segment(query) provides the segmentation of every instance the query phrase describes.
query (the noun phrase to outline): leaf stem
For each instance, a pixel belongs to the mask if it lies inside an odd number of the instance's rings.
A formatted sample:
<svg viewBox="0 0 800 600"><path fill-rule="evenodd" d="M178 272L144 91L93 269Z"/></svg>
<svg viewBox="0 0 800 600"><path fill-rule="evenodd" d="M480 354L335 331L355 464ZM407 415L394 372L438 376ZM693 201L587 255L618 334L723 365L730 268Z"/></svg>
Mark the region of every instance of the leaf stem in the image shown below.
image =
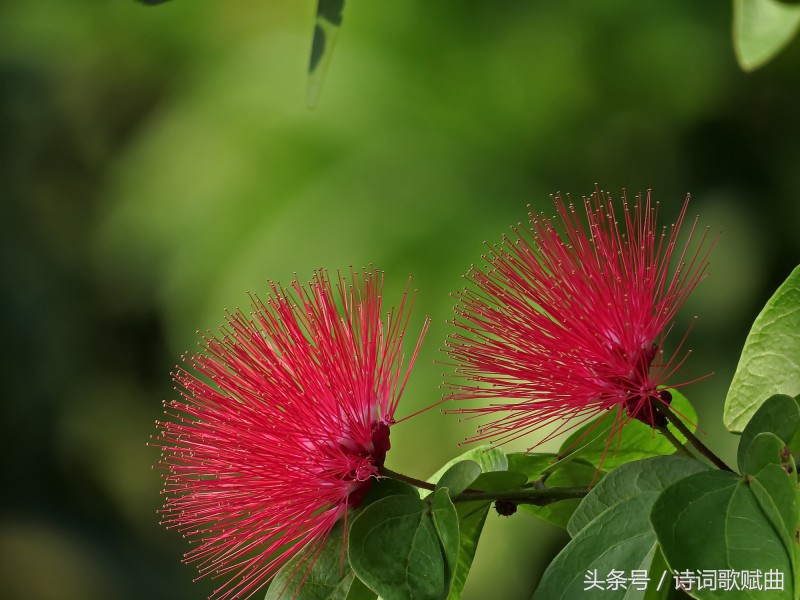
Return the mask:
<svg viewBox="0 0 800 600"><path fill-rule="evenodd" d="M508 501L517 504L529 504L542 506L562 500L584 498L590 491L591 487L555 487L542 490L531 489L489 492L474 491L468 490L452 499L454 503L472 501Z"/></svg>
<svg viewBox="0 0 800 600"><path fill-rule="evenodd" d="M656 402L654 405L659 412L666 417L669 422L673 424L680 433L684 435L689 442L704 456L718 468L725 471L734 472L730 467L715 454L685 425L681 419L666 406Z"/></svg>
<svg viewBox="0 0 800 600"><path fill-rule="evenodd" d="M669 429L667 424L659 424L657 427L661 434L677 449L678 453L693 459L696 458L680 441Z"/></svg>
<svg viewBox="0 0 800 600"><path fill-rule="evenodd" d="M379 469L380 475L408 483L416 487L431 491L435 491L435 484L420 480L391 470L382 465Z"/></svg>
<svg viewBox="0 0 800 600"><path fill-rule="evenodd" d="M521 489L506 491L485 492L480 490L468 489L452 499L453 502L479 501L507 501L519 504L530 504L542 506L561 500L581 498L590 492L591 487L556 487L552 488L538 487L538 489ZM382 465L379 471L382 476L405 482L417 487L431 491L435 491L435 485L391 470Z"/></svg>

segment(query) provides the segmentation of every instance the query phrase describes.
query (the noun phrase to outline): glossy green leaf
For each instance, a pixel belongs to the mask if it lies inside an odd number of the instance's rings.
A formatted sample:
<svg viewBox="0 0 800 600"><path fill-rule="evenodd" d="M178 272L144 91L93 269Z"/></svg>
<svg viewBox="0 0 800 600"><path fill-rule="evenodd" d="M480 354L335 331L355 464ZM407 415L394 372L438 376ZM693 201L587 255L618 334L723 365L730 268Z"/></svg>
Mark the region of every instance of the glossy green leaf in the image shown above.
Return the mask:
<svg viewBox="0 0 800 600"><path fill-rule="evenodd" d="M800 267L797 267L770 299L757 317L748 335L725 402L723 421L728 430L736 432L742 431L761 404L773 394L784 394L794 396L800 393Z"/></svg>
<svg viewBox="0 0 800 600"><path fill-rule="evenodd" d="M445 472L457 463L468 460L476 462L480 467L482 472L500 471L504 471L508 469L508 460L505 453L499 449L484 445L469 450L457 457L449 461L434 473L427 481L436 484Z"/></svg>
<svg viewBox="0 0 800 600"><path fill-rule="evenodd" d="M772 433L768 432L764 432L759 434L753 438L749 445L747 452L743 455L739 464L740 471L744 474L755 474L759 472L769 464L780 466L782 462L783 453L786 445L779 437Z"/></svg>
<svg viewBox="0 0 800 600"><path fill-rule="evenodd" d="M451 585L447 600L459 600L467 579L474 558L485 521L491 506L490 502L479 501L481 502L460 502L456 505L459 527L459 547L457 567Z"/></svg>
<svg viewBox="0 0 800 600"><path fill-rule="evenodd" d="M522 473L527 476L528 481L534 481L540 478L543 473L555 465L558 461L558 455L551 453L511 453L507 455L508 471Z"/></svg>
<svg viewBox="0 0 800 600"><path fill-rule="evenodd" d="M746 426L741 436L737 456L737 461L741 470L745 470L743 466L743 461L751 443L756 436L764 432L773 433L787 445L800 428L800 407L794 398L781 394L777 394L770 397L759 406Z"/></svg>
<svg viewBox="0 0 800 600"><path fill-rule="evenodd" d="M348 540L348 554L351 566L358 577L385 600L439 600L447 594L446 567L439 536L433 521L429 503L418 498L397 495L381 499L365 508L352 522Z"/></svg>
<svg viewBox="0 0 800 600"><path fill-rule="evenodd" d="M528 477L522 473L510 471L495 471L481 474L478 478L471 483L470 487L477 490L494 492L503 491L509 491L522 488L528 481Z"/></svg>
<svg viewBox="0 0 800 600"><path fill-rule="evenodd" d="M797 536L800 532L800 517L797 496L798 488L796 478L788 474L779 464L768 464L749 481L750 487L762 511L778 533L790 558L793 570L793 577L796 589L800 584L800 540Z"/></svg>
<svg viewBox="0 0 800 600"><path fill-rule="evenodd" d="M450 587L448 600L458 600L466 582L477 548L479 540L491 503L482 501L480 502L460 502L456 504L459 529L459 547L457 565ZM477 489L493 489L491 485L507 485L510 480L505 471L508 467L508 459L502 450L485 446L471 449L448 462L427 480L431 483L438 483L446 472L455 465L467 461L473 461L478 464L483 472L476 481L483 480L482 487ZM515 476L511 475L514 481L519 481L519 475ZM423 489L420 494L425 493Z"/></svg>
<svg viewBox="0 0 800 600"><path fill-rule="evenodd" d="M437 532L439 536L446 561L447 568L445 577L448 594L457 569L460 542L459 535L459 519L454 505L450 498L447 488L439 488L433 495L431 503L433 521Z"/></svg>
<svg viewBox="0 0 800 600"><path fill-rule="evenodd" d="M314 28L308 71L309 75L307 93L307 102L310 107L314 107L318 100L324 80L343 19L344 0L318 0L317 11Z"/></svg>
<svg viewBox="0 0 800 600"><path fill-rule="evenodd" d="M377 600L378 598L377 594L362 582L359 578L354 575L353 579L345 600Z"/></svg>
<svg viewBox="0 0 800 600"><path fill-rule="evenodd" d="M612 570L624 571L629 574L632 570L648 570L651 564L657 548L656 537L651 527L648 516L652 504L658 496L658 492L646 492L623 501L603 513L578 533L556 557L547 568L533 597L534 600L571 600L577 598L590 598L625 599L642 598L646 590L620 589L613 591L609 589L586 591L588 576L594 572L599 580L604 580Z"/></svg>
<svg viewBox="0 0 800 600"><path fill-rule="evenodd" d="M792 563L781 538L764 512L747 482L735 474L721 471L706 471L685 478L665 489L652 508L651 520L665 556L671 568L678 571L719 570L749 571L760 570L764 573L776 569L782 573L788 590L736 591L736 598L757 599L792 598ZM730 598L730 590L705 588L691 592L698 598Z"/></svg>
<svg viewBox="0 0 800 600"><path fill-rule="evenodd" d="M409 496L415 498L419 498L419 492L417 488L408 483L386 477L382 477L374 481L362 499L361 506L364 507L386 497L396 495Z"/></svg>
<svg viewBox="0 0 800 600"><path fill-rule="evenodd" d="M317 555L302 552L286 562L273 579L266 593L265 600L345 600L354 580L354 573L344 559L344 528L343 521L339 521L330 532L325 542Z"/></svg>
<svg viewBox="0 0 800 600"><path fill-rule="evenodd" d="M785 47L786 47L796 34L800 25L800 7L791 5L775 0L734 0L733 33L734 48L738 62L744 71L752 71L766 64Z"/></svg>
<svg viewBox="0 0 800 600"><path fill-rule="evenodd" d="M616 421L618 413L611 411L587 423L575 431L563 442L559 452L560 455L578 456L607 471L628 462L653 456L673 454L676 450L674 446L656 430L642 422L634 419L627 422L620 431L616 431L619 425ZM672 395L671 405L676 413L682 416L690 430L695 431L697 420L696 413L687 398L675 390L669 390ZM684 440L683 436L670 425L670 429L679 439Z"/></svg>
<svg viewBox="0 0 800 600"><path fill-rule="evenodd" d="M567 530L574 537L602 513L635 496L646 493L659 493L670 485L686 477L710 469L704 463L681 456L660 456L633 462L623 465L611 472L584 498L568 523Z"/></svg>
<svg viewBox="0 0 800 600"><path fill-rule="evenodd" d="M436 489L447 488L450 490L450 495L454 497L459 495L473 483L481 474L481 468L479 464L472 460L462 460L453 465L443 473L436 483Z"/></svg>
<svg viewBox="0 0 800 600"><path fill-rule="evenodd" d="M685 596L682 592L674 590L674 583L667 563L660 546L657 546L648 573L651 580L648 585L647 589L642 597L642 600L667 600L671 599L678 600L685 600Z"/></svg>
<svg viewBox="0 0 800 600"><path fill-rule="evenodd" d="M562 466L547 479L547 487L577 487L586 486L598 483L605 474L592 465L581 460L572 460ZM566 528L568 522L581 502L581 499L568 499L541 506L523 504L519 505L519 509L551 524L559 527Z"/></svg>

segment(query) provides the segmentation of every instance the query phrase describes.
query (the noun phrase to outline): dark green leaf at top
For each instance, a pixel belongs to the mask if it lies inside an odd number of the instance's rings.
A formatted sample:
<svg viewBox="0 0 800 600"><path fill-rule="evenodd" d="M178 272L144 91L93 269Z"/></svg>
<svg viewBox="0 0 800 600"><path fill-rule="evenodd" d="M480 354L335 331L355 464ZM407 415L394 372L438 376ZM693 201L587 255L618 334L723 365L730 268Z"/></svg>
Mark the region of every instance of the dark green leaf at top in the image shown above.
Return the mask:
<svg viewBox="0 0 800 600"><path fill-rule="evenodd" d="M138 2L139 2L146 5L155 5L162 4L168 1L169 0L138 0Z"/></svg>

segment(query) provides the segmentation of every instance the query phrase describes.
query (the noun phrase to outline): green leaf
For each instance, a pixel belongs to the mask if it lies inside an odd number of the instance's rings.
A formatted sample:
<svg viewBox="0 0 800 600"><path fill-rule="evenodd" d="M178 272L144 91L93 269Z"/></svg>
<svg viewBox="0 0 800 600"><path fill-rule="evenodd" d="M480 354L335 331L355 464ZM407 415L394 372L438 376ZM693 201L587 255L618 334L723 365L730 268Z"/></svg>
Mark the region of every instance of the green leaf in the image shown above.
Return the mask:
<svg viewBox="0 0 800 600"><path fill-rule="evenodd" d="M333 528L316 556L311 552L301 552L285 563L273 579L266 593L265 600L291 599L300 600L346 600L350 588L354 580L354 573L343 559L344 543L344 527L342 519Z"/></svg>
<svg viewBox="0 0 800 600"><path fill-rule="evenodd" d="M343 18L344 0L318 0L317 11L314 28L311 52L308 70L309 75L307 93L307 102L309 107L316 106L327 71Z"/></svg>
<svg viewBox="0 0 800 600"><path fill-rule="evenodd" d="M737 455L737 461L741 470L745 471L743 464L744 458L749 450L750 444L757 435L766 432L774 434L784 442L788 444L800 428L800 407L794 398L781 394L776 394L764 401L755 412L742 433L739 444Z"/></svg>
<svg viewBox="0 0 800 600"><path fill-rule="evenodd" d="M408 483L387 477L383 477L373 481L371 486L362 499L361 507L364 507L386 497L397 495L409 496L415 498L419 498L419 492L417 488Z"/></svg>
<svg viewBox="0 0 800 600"><path fill-rule="evenodd" d="M499 449L484 445L469 450L457 457L449 461L434 473L427 481L436 484L446 471L455 464L467 460L475 461L480 467L482 472L503 471L508 470L508 460L505 453Z"/></svg>
<svg viewBox="0 0 800 600"><path fill-rule="evenodd" d="M671 577L667 575L662 584L661 579L664 573L669 573L669 568L660 546L657 546L654 554L653 559L648 571L651 580L641 600L667 600L672 597L681 600L685 600L686 596L674 589L674 583Z"/></svg>
<svg viewBox="0 0 800 600"><path fill-rule="evenodd" d="M457 566L450 587L447 600L459 600L471 567L486 518L490 509L490 502L484 501L460 502L456 505L459 530L459 546ZM431 483L438 483L445 473L456 464L465 461L474 461L480 466L483 472L473 483L474 486L480 482L482 487L476 489L488 489L494 485L506 485L510 480L505 472L508 467L508 459L502 450L485 446L471 449L447 463L427 480ZM512 476L518 482L520 475Z"/></svg>
<svg viewBox="0 0 800 600"><path fill-rule="evenodd" d="M799 522L796 478L788 474L779 464L768 464L749 482L752 491L759 505L764 513L780 536L792 564L795 590L800 582L800 540L798 540Z"/></svg>
<svg viewBox="0 0 800 600"><path fill-rule="evenodd" d="M523 473L508 471L497 471L491 472L483 473L470 484L470 488L482 491L492 492L516 490L522 488L528 481L528 477Z"/></svg>
<svg viewBox="0 0 800 600"><path fill-rule="evenodd" d="M378 597L376 593L364 584L359 578L354 575L352 579L352 583L345 599L346 600L377 600Z"/></svg>
<svg viewBox="0 0 800 600"><path fill-rule="evenodd" d="M748 335L725 402L723 421L728 430L736 432L742 431L750 419L765 399L774 394L785 394L794 396L800 393L800 320L800 267L797 267L770 299L757 317Z"/></svg>
<svg viewBox="0 0 800 600"><path fill-rule="evenodd" d="M459 547L457 567L451 585L447 600L459 600L467 579L477 548L480 536L487 516L490 509L490 503L483 501L476 501L472 502L459 502L456 506L459 523Z"/></svg>
<svg viewBox="0 0 800 600"><path fill-rule="evenodd" d="M622 571L628 574L635 570L649 570L657 551L656 537L649 520L650 510L666 483L680 476L684 469L705 468L699 462L677 457L658 457L621 466L609 475L614 477L608 485L600 484L582 500L590 505L572 528L576 534L547 568L533 598L547 600L553 599L594 598L626 599L643 598L649 586L629 585L627 589L587 589L587 578L593 575L599 581L604 581L612 570ZM581 523L590 513L594 518L586 524ZM666 472L662 477L652 475L656 471L662 472L662 466Z"/></svg>
<svg viewBox="0 0 800 600"><path fill-rule="evenodd" d="M783 454L786 445L779 437L772 433L768 432L764 432L757 435L750 443L747 451L741 458L739 465L740 471L744 474L756 474L770 464L781 466Z"/></svg>
<svg viewBox="0 0 800 600"><path fill-rule="evenodd" d="M579 459L569 461L552 474L547 481L547 487L574 487L587 486L600 481L604 473L585 461ZM568 522L580 503L581 499L566 499L542 506L523 504L519 505L519 509L549 523L558 527L566 528Z"/></svg>
<svg viewBox="0 0 800 600"><path fill-rule="evenodd" d="M734 0L733 31L733 42L737 60L744 71L752 71L766 64L786 46L796 34L800 25L800 7L790 5L774 0Z"/></svg>
<svg viewBox="0 0 800 600"><path fill-rule="evenodd" d="M366 507L352 522L348 542L348 554L352 568L358 577L385 600L439 600L447 594L447 585L445 575L446 567L439 536L433 521L429 504L421 499L397 495L384 498Z"/></svg>
<svg viewBox="0 0 800 600"><path fill-rule="evenodd" d="M556 465L558 461L558 455L553 453L512 453L507 455L508 467L508 471L522 473L527 476L528 481L534 481L540 478L543 473Z"/></svg>
<svg viewBox="0 0 800 600"><path fill-rule="evenodd" d="M758 599L792 598L792 564L781 538L762 509L747 481L732 473L719 471L706 471L685 478L666 488L652 507L651 520L665 556L671 568L678 571L719 570L749 571L760 570L764 573L776 569L784 574L787 591L737 591L736 597ZM707 588L691 592L698 598L730 598L730 591Z"/></svg>
<svg viewBox="0 0 800 600"><path fill-rule="evenodd" d="M447 569L445 579L447 583L448 593L458 566L458 559L460 542L459 533L459 518L454 505L446 488L439 488L433 495L431 504L433 521L440 539L446 561Z"/></svg>
<svg viewBox="0 0 800 600"><path fill-rule="evenodd" d="M620 424L616 422L619 413L606 413L584 425L575 431L563 442L559 454L563 455L579 456L593 464L609 470L628 462L654 456L672 454L677 450L665 437L651 427L636 419L628 421L620 431L616 431ZM691 431L695 430L697 419L696 413L688 400L676 390L670 389L672 397L671 405L675 412L683 417ZM684 440L683 436L670 425L670 429L679 439Z"/></svg>
<svg viewBox="0 0 800 600"><path fill-rule="evenodd" d="M624 464L610 473L584 498L568 523L567 530L573 538L602 513L635 496L643 493L660 492L670 485L686 477L710 468L699 461L679 456L661 456Z"/></svg>
<svg viewBox="0 0 800 600"><path fill-rule="evenodd" d="M447 488L450 490L450 495L454 497L459 495L473 483L481 474L481 468L479 464L472 460L463 460L454 464L441 475L436 484L436 489Z"/></svg>

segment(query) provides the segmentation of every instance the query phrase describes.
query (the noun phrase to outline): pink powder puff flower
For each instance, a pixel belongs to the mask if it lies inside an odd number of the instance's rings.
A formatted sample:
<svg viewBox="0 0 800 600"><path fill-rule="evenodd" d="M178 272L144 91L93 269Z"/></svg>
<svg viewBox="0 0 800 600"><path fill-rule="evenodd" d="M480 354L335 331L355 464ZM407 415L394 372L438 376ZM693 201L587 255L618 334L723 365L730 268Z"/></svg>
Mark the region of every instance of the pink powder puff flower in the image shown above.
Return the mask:
<svg viewBox="0 0 800 600"><path fill-rule="evenodd" d="M550 428L540 443L601 413L614 414L613 436L632 418L654 426L664 424L664 417L653 409L656 403L668 404L672 396L660 387L688 385L671 381L690 353L679 354L686 335L671 354L664 355L664 342L676 313L705 273L713 241L707 245L707 229L694 250L689 249L698 219L693 220L686 243L679 245L678 236L688 208L688 195L674 224L659 230L656 223L658 205L638 194L632 210L623 194L620 221L608 194L598 190L583 201L588 228L568 198L553 197L561 230L545 215L530 214L531 227L512 228L515 240L504 236L503 244L491 247L484 270L473 266L466 278L472 285L458 293L456 329L446 349L457 365L452 400L502 399L483 407L458 409L453 411L502 417L480 427L473 440L488 439L501 444L546 427Z"/></svg>
<svg viewBox="0 0 800 600"><path fill-rule="evenodd" d="M184 400L165 403L167 418L156 423L161 432L154 445L161 446L166 498L163 523L192 538L196 545L185 555L184 562L197 564L201 575L226 579L211 595L215 598L250 597L292 556L301 552L306 558L297 576L303 577L334 524L359 502L377 476L390 447L389 428L428 323L427 318L406 368L401 347L410 312L406 289L399 307L382 320L382 272L353 273L351 284L339 276L335 292L325 271L318 271L307 288L294 281L288 290L271 282L267 301L252 297L252 316L238 310L229 316L219 336L203 337L202 350L174 374Z"/></svg>

